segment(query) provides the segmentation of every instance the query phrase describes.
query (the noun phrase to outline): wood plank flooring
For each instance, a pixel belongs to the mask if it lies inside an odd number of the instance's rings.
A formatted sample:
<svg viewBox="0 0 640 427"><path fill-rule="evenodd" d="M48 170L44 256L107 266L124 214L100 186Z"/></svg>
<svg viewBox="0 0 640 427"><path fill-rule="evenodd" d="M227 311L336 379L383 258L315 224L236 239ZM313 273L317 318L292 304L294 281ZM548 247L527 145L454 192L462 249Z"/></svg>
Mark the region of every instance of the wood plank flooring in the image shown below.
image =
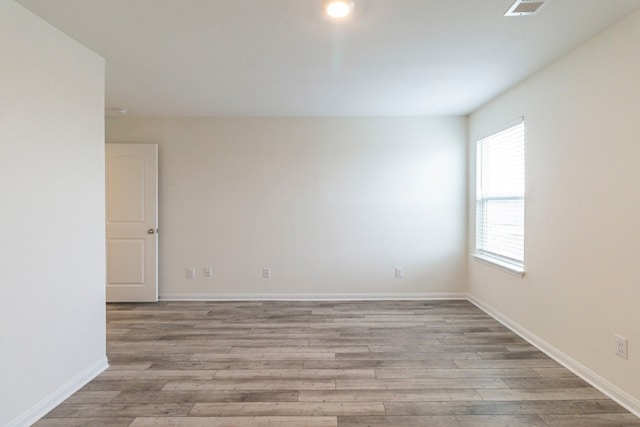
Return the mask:
<svg viewBox="0 0 640 427"><path fill-rule="evenodd" d="M392 427L453 426L476 427L606 427L640 426L640 420L606 397L466 301L365 301L361 302L165 302L154 304L108 304L108 356L111 367L40 420L35 426L90 426L263 427L350 427L361 426Z"/></svg>

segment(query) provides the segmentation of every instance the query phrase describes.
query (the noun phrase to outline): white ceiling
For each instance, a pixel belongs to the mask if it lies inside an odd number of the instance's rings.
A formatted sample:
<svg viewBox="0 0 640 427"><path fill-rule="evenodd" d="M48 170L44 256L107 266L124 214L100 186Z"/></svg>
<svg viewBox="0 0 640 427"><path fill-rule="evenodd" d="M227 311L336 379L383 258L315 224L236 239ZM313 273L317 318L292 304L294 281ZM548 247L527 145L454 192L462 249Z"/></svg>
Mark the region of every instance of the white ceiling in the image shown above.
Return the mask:
<svg viewBox="0 0 640 427"><path fill-rule="evenodd" d="M351 21L338 24L322 16L319 0L16 0L106 59L106 108L128 107L132 115L317 116L459 115L470 112L586 40L640 7L640 0L548 0L536 17L503 17L513 0L358 0Z"/></svg>

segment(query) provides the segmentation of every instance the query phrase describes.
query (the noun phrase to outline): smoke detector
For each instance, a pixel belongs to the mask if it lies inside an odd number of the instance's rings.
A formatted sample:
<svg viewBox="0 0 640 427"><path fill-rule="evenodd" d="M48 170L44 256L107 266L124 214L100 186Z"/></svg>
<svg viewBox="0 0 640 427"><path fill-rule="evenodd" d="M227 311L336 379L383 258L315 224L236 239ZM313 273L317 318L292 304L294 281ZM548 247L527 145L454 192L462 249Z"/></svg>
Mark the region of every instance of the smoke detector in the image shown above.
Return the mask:
<svg viewBox="0 0 640 427"><path fill-rule="evenodd" d="M505 16L529 16L537 14L537 13L544 3L544 0L516 0L515 2L509 9L505 14Z"/></svg>
<svg viewBox="0 0 640 427"><path fill-rule="evenodd" d="M129 109L125 107L115 107L113 108L107 108L106 110L106 114L109 115L127 115L129 111Z"/></svg>

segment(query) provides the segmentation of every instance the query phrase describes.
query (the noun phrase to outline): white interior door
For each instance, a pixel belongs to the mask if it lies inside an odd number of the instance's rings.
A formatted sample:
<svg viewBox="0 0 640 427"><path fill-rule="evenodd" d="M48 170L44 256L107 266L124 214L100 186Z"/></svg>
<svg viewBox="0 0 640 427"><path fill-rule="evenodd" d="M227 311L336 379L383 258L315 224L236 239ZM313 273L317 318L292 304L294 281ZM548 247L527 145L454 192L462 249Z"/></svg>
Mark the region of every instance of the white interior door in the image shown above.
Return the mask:
<svg viewBox="0 0 640 427"><path fill-rule="evenodd" d="M106 227L107 281L106 298L107 302L154 302L158 300L157 281L157 233L158 229L157 212L157 144L106 144Z"/></svg>

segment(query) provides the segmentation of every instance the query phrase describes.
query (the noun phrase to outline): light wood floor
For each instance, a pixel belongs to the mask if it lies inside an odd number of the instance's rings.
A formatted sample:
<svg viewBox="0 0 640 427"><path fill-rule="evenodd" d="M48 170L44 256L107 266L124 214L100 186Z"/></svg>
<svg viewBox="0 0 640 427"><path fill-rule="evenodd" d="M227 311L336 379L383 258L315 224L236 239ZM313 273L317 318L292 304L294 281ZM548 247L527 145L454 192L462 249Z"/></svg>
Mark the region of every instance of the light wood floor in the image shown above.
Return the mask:
<svg viewBox="0 0 640 427"><path fill-rule="evenodd" d="M35 426L186 426L240 427L247 426L313 427L391 426L396 427L440 426L491 427L545 426L549 427L640 426L640 420L496 322L473 305L464 301L382 301L374 302L191 302L147 304L114 304L108 306L108 356L111 367L38 422Z"/></svg>

